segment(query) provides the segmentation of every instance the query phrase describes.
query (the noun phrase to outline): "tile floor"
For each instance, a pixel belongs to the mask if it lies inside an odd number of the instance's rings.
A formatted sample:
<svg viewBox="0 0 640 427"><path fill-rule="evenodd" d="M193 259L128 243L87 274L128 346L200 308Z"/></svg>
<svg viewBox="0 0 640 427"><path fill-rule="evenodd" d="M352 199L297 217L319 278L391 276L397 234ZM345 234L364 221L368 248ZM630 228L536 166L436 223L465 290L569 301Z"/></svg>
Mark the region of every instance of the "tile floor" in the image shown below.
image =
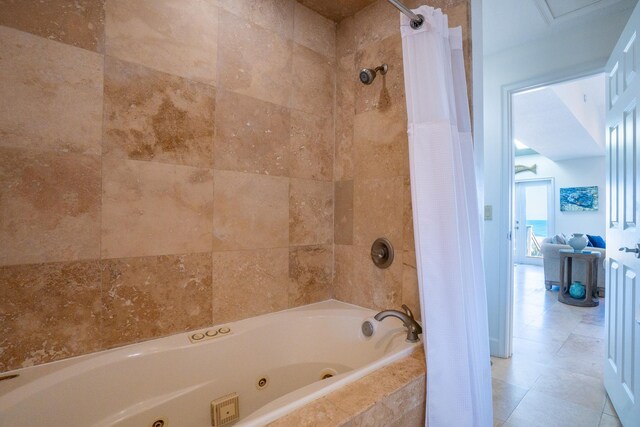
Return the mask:
<svg viewBox="0 0 640 427"><path fill-rule="evenodd" d="M550 291L545 291L543 270L542 266L518 265L515 270L513 358L508 359L492 358L493 395L494 403L494 426L517 427L540 426L565 426L576 427L621 426L617 416L606 395L603 383L604 343L604 302L593 308L584 308L569 306L557 301L557 286Z"/></svg>

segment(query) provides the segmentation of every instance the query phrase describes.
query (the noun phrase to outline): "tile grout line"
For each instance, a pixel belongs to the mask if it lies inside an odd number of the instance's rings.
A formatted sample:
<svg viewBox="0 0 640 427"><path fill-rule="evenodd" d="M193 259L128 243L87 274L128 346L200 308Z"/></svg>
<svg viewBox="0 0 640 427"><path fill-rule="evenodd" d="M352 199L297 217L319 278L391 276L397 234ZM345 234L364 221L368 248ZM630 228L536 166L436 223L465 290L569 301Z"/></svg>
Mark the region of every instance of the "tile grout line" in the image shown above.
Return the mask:
<svg viewBox="0 0 640 427"><path fill-rule="evenodd" d="M100 283L100 315L98 325L100 334L99 343L100 350L105 348L103 336L105 335L104 326L104 303L105 285L103 277L102 235L103 231L104 191L104 153L105 135L106 93L106 83L107 47L107 2L103 3L104 20L103 31L102 74L102 103L101 126L100 163L100 216L98 254L98 260Z"/></svg>

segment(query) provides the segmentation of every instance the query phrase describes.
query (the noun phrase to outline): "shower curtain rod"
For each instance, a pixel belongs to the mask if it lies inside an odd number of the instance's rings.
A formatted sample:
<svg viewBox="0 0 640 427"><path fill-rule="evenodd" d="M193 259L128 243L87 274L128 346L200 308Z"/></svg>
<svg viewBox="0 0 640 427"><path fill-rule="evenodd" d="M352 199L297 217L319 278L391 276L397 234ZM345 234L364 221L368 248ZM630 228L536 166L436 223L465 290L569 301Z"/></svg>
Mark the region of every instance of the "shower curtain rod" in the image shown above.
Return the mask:
<svg viewBox="0 0 640 427"><path fill-rule="evenodd" d="M398 0L388 0L391 4L401 11L402 13L411 19L410 25L413 29L417 29L421 27L424 21L424 16L416 14L402 3Z"/></svg>

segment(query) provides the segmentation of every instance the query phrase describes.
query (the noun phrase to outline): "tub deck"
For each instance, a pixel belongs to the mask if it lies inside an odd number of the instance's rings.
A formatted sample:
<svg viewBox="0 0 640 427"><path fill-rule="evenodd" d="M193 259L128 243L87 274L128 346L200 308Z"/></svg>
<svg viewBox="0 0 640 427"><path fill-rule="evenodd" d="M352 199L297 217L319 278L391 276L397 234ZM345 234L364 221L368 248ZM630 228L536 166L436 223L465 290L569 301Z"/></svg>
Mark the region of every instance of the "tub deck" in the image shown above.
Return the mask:
<svg viewBox="0 0 640 427"><path fill-rule="evenodd" d="M284 416L268 425L272 427L330 426L383 425L391 427L423 427L425 418L426 388L426 371L424 350L420 348L409 356L389 364L350 384Z"/></svg>

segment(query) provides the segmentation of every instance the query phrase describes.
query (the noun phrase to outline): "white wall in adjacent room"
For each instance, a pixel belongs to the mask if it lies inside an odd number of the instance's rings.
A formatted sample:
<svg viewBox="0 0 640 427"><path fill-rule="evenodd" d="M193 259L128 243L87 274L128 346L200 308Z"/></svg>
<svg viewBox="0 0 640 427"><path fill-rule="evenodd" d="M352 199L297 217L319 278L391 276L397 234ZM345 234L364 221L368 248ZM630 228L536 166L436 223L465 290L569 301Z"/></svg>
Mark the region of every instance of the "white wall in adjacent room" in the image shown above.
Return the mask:
<svg viewBox="0 0 640 427"><path fill-rule="evenodd" d="M606 228L605 204L606 168L606 160L605 156L574 159L555 162L540 155L529 155L515 157L515 164L528 166L537 165L537 174L527 171L516 174L516 181L535 179L554 178L554 207L555 225L554 229L556 234L563 233L567 235L574 233L580 233L604 236ZM584 187L587 186L598 186L599 206L598 211L573 212L560 212L560 188L575 187Z"/></svg>

